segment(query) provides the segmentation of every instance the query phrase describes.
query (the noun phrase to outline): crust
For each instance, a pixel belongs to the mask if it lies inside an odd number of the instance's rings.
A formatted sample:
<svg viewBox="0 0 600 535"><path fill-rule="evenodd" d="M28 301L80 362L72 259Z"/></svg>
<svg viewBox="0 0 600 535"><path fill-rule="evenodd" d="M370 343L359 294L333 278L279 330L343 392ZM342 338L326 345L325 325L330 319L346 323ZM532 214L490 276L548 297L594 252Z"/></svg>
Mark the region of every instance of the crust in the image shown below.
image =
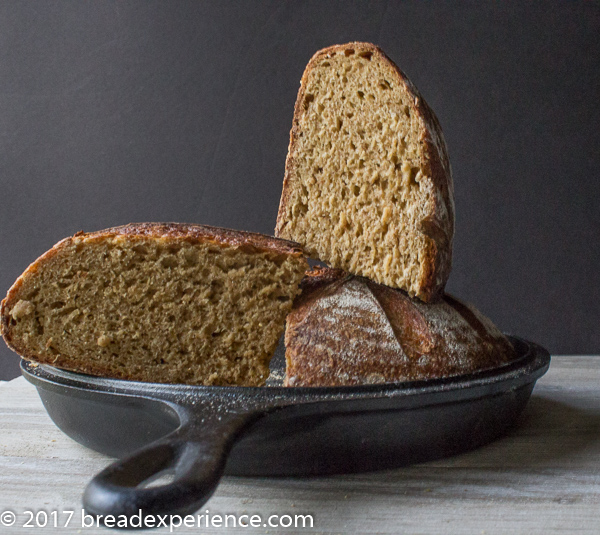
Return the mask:
<svg viewBox="0 0 600 535"><path fill-rule="evenodd" d="M412 111L420 120L420 140L424 157L424 166L431 180L435 194L427 217L421 231L431 239L425 258L425 264L420 285L421 289L417 296L427 302L440 299L451 270L452 258L452 245L454 233L454 196L452 174L445 142L440 124L434 113L413 84L391 59L376 45L364 42L351 42L343 45L335 45L316 52L309 62L301 78L300 87L295 105L281 198L275 230L275 235L280 237L286 220L285 215L290 199L291 179L292 171L295 167L294 158L295 151L300 132L299 122L305 110L303 105L306 87L310 73L320 60L334 53L351 49L363 53L371 53L387 64L395 75L397 80L413 98L411 103Z"/></svg>
<svg viewBox="0 0 600 535"><path fill-rule="evenodd" d="M253 248L258 252L274 252L288 255L299 256L304 256L303 248L295 242L262 234L205 225L178 223L133 223L90 233L77 233L70 239L79 238L87 239L92 238L106 238L119 235L153 237L168 240L181 240L193 243L202 243L211 242L218 245L247 248Z"/></svg>
<svg viewBox="0 0 600 535"><path fill-rule="evenodd" d="M409 297L406 292L375 283L367 279L350 275L341 270L323 269L307 273L302 284L302 295L296 298L292 311L288 316L285 339L286 343L286 386L327 386L428 379L463 374L500 365L513 359L515 354L511 344L492 323L472 306L446 294L440 302L428 304Z"/></svg>
<svg viewBox="0 0 600 535"><path fill-rule="evenodd" d="M59 253L63 249L73 243L90 240L103 240L109 238L121 236L132 238L139 237L148 237L161 239L166 242L185 241L192 243L204 243L209 242L219 246L240 248L249 253L256 252L271 252L277 255L290 255L296 257L303 257L304 253L302 248L294 242L261 234L203 225L176 223L132 223L125 225L89 233L79 231L71 237L63 239L33 262L12 285L0 306L0 332L9 348L17 353L25 359L43 362L38 355L30 352L25 348L15 346L10 335L8 309L13 307L23 283L37 271L39 267ZM98 374L98 367L93 366L94 374ZM93 371L77 368L81 372Z"/></svg>

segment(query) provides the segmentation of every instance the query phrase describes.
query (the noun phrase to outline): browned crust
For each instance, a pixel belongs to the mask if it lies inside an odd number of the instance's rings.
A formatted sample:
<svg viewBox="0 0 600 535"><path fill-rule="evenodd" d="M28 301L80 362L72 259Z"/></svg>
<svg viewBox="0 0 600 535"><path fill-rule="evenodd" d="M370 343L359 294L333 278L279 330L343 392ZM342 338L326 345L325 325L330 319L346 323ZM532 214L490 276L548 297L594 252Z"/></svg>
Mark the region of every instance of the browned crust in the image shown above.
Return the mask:
<svg viewBox="0 0 600 535"><path fill-rule="evenodd" d="M13 284L0 304L0 332L8 347L26 359L61 367L60 358L51 362L42 360L39 355L32 353L26 348L15 345L10 334L8 310L15 305L21 288L26 279L34 275L42 265L74 242L98 239L102 240L122 236L131 238L140 237L163 239L167 242L184 241L191 243L211 243L218 246L239 248L246 252L271 252L277 255L290 255L296 257L304 257L303 248L294 242L261 234L204 225L179 223L131 223L126 225L114 227L90 233L78 232L71 237L63 239L33 262ZM99 375L103 373L96 363L89 367L82 365L77 371ZM125 373L121 378L128 378Z"/></svg>
<svg viewBox="0 0 600 535"><path fill-rule="evenodd" d="M304 102L306 84L311 71L324 58L330 57L334 53L352 50L360 54L371 53L389 66L399 82L412 97L411 102L412 111L420 120L420 142L423 150L426 175L430 177L435 191L439 192L440 199L435 198L432 202L426 222L421 231L431 239L425 260L425 267L420 285L421 289L417 296L427 303L441 298L452 267L452 247L454 232L454 196L452 174L445 142L440 124L433 111L410 80L386 54L375 44L364 42L351 42L341 45L336 45L325 48L315 53L307 65L300 82L300 87L295 105L281 198L275 230L275 236L281 236L286 219L285 215L290 198L292 174L295 167L294 156L300 132L300 119L305 111Z"/></svg>
<svg viewBox="0 0 600 535"><path fill-rule="evenodd" d="M295 242L262 234L206 225L179 223L150 223L131 223L126 225L114 227L91 233L76 233L73 238L80 237L85 239L92 238L107 238L120 235L127 236L138 236L159 238L167 240L181 240L191 243L204 243L209 242L214 244L239 248L252 248L257 252L272 252L296 256L303 256L304 252L301 246Z"/></svg>
<svg viewBox="0 0 600 535"><path fill-rule="evenodd" d="M473 307L447 294L439 302L427 304L411 298L404 291L390 288L361 277L355 277L341 270L325 268L308 272L302 284L302 293L295 301L287 320L285 339L286 347L286 386L339 386L361 383L351 378L357 376L368 377L374 374L388 382L430 379L468 373L504 364L515 357L514 349L506 337L486 318ZM314 312L316 304L322 297L327 296L353 279L363 281L379 304L394 333L393 343L398 344L398 351L385 352L391 340L381 332L370 333L370 349L356 359L345 359L343 355L366 332L358 327L365 318L365 309L357 306L354 317L346 320L349 309L340 314L341 323L333 325ZM440 306L450 311L449 320L436 326L434 322ZM451 340L460 342L462 354L457 355L457 348L451 348ZM335 305L330 305L329 314L336 315Z"/></svg>

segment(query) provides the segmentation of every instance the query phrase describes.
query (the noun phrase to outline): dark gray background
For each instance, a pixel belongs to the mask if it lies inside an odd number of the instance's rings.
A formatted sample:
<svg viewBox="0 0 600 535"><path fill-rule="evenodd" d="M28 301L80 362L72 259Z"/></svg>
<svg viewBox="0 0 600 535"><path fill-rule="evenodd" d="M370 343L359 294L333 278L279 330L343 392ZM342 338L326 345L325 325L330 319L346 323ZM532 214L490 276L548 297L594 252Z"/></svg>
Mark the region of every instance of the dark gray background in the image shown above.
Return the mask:
<svg viewBox="0 0 600 535"><path fill-rule="evenodd" d="M454 172L457 216L454 267L447 289L477 305L503 329L543 344L553 353L600 353L599 267L600 263L600 7L594 2L512 2L190 1L4 1L0 3L0 290L3 294L26 266L58 240L81 229L90 231L133 221L174 221L197 222L272 233L277 211L294 101L305 64L318 48L355 39L379 43L416 84L440 118L445 134ZM18 358L0 343L0 378L17 375Z"/></svg>

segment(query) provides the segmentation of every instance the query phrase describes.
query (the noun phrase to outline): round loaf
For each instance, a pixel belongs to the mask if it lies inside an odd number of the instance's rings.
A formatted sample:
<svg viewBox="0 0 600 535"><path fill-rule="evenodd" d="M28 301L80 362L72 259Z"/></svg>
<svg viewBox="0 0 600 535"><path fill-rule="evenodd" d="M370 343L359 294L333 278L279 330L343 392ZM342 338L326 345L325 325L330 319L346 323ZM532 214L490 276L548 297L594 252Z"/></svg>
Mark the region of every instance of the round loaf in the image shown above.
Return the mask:
<svg viewBox="0 0 600 535"><path fill-rule="evenodd" d="M285 338L286 350L286 386L336 386L419 380L458 375L498 366L515 358L514 349L508 339L496 328L492 322L473 307L447 294L439 302L428 304L409 297L405 292L381 285L364 278L350 275L340 269L320 268L307 273L301 284L302 293L295 301L291 312L288 316Z"/></svg>

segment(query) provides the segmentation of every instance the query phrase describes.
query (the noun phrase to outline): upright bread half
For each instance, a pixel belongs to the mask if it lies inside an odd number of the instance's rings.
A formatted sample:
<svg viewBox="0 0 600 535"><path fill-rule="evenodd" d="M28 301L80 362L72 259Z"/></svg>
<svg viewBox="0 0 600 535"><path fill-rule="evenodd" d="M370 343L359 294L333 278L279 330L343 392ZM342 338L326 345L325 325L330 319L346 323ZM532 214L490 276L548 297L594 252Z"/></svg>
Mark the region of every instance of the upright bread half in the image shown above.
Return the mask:
<svg viewBox="0 0 600 535"><path fill-rule="evenodd" d="M127 225L88 234L79 233L60 242L33 263L15 283L2 303L1 314L2 334L9 347L26 359L88 374L142 381L212 385L262 385L268 376L268 364L284 328L284 322L307 266L301 248L291 242L256 234L198 225L145 223Z"/></svg>
<svg viewBox="0 0 600 535"><path fill-rule="evenodd" d="M446 146L438 120L412 83L380 49L372 44L356 42L324 49L314 54L303 75L295 107L283 187L275 234L300 243L311 257L319 259L330 265L396 288L401 288L425 301L434 300L441 295L450 272L454 226L453 184Z"/></svg>
<svg viewBox="0 0 600 535"><path fill-rule="evenodd" d="M447 294L436 303L425 303L410 297L403 291L390 288L336 269L327 268L309 272L302 283L302 294L296 299L292 312L288 315L285 339L286 349L286 372L285 385L290 386L339 386L429 379L469 373L507 363L516 356L510 341L489 320L473 307Z"/></svg>

